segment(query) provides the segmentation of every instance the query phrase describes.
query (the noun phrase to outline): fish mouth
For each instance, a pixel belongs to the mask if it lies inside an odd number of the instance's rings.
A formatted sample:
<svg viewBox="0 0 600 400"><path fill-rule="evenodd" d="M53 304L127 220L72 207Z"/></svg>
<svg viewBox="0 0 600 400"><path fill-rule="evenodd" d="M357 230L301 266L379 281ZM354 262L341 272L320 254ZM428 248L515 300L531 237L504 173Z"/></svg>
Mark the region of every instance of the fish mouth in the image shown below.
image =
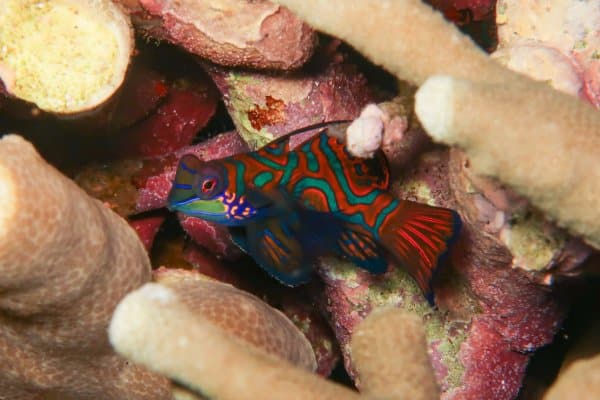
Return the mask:
<svg viewBox="0 0 600 400"><path fill-rule="evenodd" d="M228 210L221 200L203 200L196 198L192 198L187 200L174 203L170 202L168 203L167 208L172 211L177 211L190 216L204 219L210 221L224 223L222 222L228 218Z"/></svg>

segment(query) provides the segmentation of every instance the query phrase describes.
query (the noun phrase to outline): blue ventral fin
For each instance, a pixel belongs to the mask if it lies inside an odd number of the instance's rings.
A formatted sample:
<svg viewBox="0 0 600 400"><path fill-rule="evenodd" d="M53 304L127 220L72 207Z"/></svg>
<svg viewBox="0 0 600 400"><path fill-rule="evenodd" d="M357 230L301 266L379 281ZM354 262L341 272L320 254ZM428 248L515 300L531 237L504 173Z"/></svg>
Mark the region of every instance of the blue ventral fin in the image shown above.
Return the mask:
<svg viewBox="0 0 600 400"><path fill-rule="evenodd" d="M246 224L242 229L230 229L234 242L247 253L268 273L283 284L290 286L296 286L307 282L310 278L312 267L309 258L305 253L304 235L306 234L305 226L300 215L302 211L287 192L280 190L265 192L255 189L251 189L248 194L249 198L257 198L264 206L257 211L257 216Z"/></svg>
<svg viewBox="0 0 600 400"><path fill-rule="evenodd" d="M287 286L296 286L307 282L310 278L312 267L306 260L298 231L299 229L297 215L291 214L269 217L247 225L245 242L237 238L236 243L241 244L260 266L276 279Z"/></svg>

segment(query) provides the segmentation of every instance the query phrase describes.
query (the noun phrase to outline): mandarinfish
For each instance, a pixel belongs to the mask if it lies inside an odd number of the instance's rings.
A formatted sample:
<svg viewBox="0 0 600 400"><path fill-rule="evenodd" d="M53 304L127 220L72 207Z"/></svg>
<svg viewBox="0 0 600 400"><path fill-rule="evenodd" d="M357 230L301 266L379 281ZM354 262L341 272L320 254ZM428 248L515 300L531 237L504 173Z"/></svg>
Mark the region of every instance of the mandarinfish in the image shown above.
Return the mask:
<svg viewBox="0 0 600 400"><path fill-rule="evenodd" d="M289 134L256 151L205 162L192 155L185 155L180 159L174 183L168 198L168 207L185 214L228 226L234 241L271 275L286 285L295 286L309 281L315 257L333 254L345 257L358 266L376 274L387 271L389 256L405 268L417 282L426 297L432 302L431 278L441 256L447 252L449 244L456 236L461 225L459 215L452 210L394 198L389 192L389 171L386 159L380 150L373 159L363 159L352 156L338 139L330 136L324 130L293 150L289 148Z"/></svg>

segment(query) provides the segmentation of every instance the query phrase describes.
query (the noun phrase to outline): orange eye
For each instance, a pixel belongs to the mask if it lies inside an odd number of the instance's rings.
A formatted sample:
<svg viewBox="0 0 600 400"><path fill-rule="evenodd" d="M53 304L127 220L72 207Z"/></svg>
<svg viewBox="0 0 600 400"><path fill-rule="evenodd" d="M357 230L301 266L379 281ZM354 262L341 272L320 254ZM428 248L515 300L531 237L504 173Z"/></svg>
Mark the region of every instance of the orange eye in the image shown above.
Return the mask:
<svg viewBox="0 0 600 400"><path fill-rule="evenodd" d="M206 193L211 191L214 187L216 183L216 181L214 178L211 178L204 180L202 184L202 192Z"/></svg>

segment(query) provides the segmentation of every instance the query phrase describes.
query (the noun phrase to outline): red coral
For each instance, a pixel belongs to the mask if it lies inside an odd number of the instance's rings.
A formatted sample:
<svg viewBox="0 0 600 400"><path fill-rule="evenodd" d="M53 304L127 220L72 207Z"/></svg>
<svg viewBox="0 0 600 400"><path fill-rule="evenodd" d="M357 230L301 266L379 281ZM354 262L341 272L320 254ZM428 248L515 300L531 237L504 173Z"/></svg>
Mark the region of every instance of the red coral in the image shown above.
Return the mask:
<svg viewBox="0 0 600 400"><path fill-rule="evenodd" d="M191 217L179 214L180 224L186 232L196 243L214 253L222 256L226 259L236 259L242 254L241 250L232 242L229 232L225 226L212 223L199 218Z"/></svg>
<svg viewBox="0 0 600 400"><path fill-rule="evenodd" d="M206 87L197 90L172 88L166 98L165 103L160 106L154 114L149 117L122 134L124 138L121 150L121 156L144 156L148 157L160 155L172 152L190 144L200 129L204 127L215 113L218 100L216 92L210 88ZM152 89L161 92L166 89L156 82Z"/></svg>
<svg viewBox="0 0 600 400"><path fill-rule="evenodd" d="M522 379L530 356L510 350L505 344L502 336L493 327L476 318L470 330L469 337L462 347L460 353L460 358L466 369L462 386L456 390L450 392L445 398L460 400L499 399L513 399L518 394Z"/></svg>
<svg viewBox="0 0 600 400"><path fill-rule="evenodd" d="M232 263L228 263L223 260L216 257L205 249L194 243L189 242L184 248L183 253L183 258L193 266L195 270L205 275L222 282L228 283L241 289L246 289L247 283L245 277L240 274L239 266L241 262Z"/></svg>
<svg viewBox="0 0 600 400"><path fill-rule="evenodd" d="M111 129L118 129L128 127L141 120L150 114L166 96L169 90L164 77L156 71L150 68L143 63L137 60L131 66L123 85L118 95L118 99L115 107L111 114L112 118Z"/></svg>
<svg viewBox="0 0 600 400"><path fill-rule="evenodd" d="M130 224L134 229L137 233L145 247L147 251L149 251L160 228L166 217L164 213L155 214L146 216L146 215L139 217L133 219L129 221Z"/></svg>

